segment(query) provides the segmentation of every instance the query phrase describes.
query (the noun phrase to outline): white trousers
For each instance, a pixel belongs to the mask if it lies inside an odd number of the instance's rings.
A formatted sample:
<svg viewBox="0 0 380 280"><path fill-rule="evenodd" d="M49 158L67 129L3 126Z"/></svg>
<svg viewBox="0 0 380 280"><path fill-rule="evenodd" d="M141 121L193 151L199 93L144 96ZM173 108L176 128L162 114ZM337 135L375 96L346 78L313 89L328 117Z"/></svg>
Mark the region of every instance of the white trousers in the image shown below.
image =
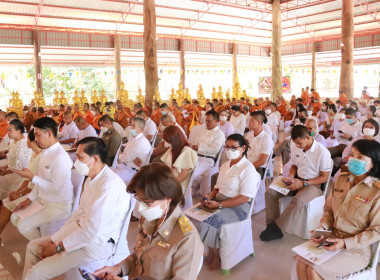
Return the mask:
<svg viewBox="0 0 380 280"><path fill-rule="evenodd" d="M137 172L130 167L123 164L117 164L116 168L112 168L112 169L123 181L127 186L133 177Z"/></svg>
<svg viewBox="0 0 380 280"><path fill-rule="evenodd" d="M24 268L23 279L28 280L38 280L51 279L67 272L72 269L88 264L88 263L98 261L104 259L105 261L112 255L114 244L110 243L96 244L94 242L87 246L65 254L58 253L42 260L37 256L40 249L39 244L51 241L51 237L44 237L32 241L28 243L26 251L25 264ZM80 275L79 270L70 271L70 280L79 279L83 279ZM96 269L102 268L100 267Z"/></svg>
<svg viewBox="0 0 380 280"><path fill-rule="evenodd" d="M40 203L45 207L43 209L21 220L18 215L15 213L12 214L11 219L12 224L16 226L21 234L29 240L33 240L41 237L39 227L57 221L66 220L70 217L72 209L72 204L64 203L49 203L38 201Z"/></svg>
<svg viewBox="0 0 380 280"><path fill-rule="evenodd" d="M195 170L194 171L194 179L192 187L193 189L192 191L193 195L195 194L199 184L200 193L202 194L206 194L210 193L211 189L211 177L209 176L205 176L205 172L209 170L213 167L214 167L215 162L213 159L204 157L198 157L198 164Z"/></svg>

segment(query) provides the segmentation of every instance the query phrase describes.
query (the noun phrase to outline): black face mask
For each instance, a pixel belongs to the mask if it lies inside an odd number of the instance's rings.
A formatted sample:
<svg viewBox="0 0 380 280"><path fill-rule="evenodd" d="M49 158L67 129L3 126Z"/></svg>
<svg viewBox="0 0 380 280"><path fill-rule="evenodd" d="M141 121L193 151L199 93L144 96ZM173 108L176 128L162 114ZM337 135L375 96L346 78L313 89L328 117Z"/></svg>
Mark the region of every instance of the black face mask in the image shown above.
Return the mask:
<svg viewBox="0 0 380 280"><path fill-rule="evenodd" d="M299 118L300 122L305 123L306 122L306 118L305 117L301 117Z"/></svg>

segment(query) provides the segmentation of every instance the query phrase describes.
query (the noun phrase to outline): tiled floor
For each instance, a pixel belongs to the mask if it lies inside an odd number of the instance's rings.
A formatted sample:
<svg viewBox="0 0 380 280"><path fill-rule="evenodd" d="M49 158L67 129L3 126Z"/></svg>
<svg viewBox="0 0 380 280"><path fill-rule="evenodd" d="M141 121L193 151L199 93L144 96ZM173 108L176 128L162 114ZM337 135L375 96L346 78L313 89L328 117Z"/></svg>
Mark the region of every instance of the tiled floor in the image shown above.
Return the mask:
<svg viewBox="0 0 380 280"><path fill-rule="evenodd" d="M223 276L220 271L212 272L208 271L206 267L202 267L201 271L198 277L199 280L214 280L218 279L241 280L241 279L248 280L285 280L290 279L290 273L294 263L291 248L305 241L295 236L285 233L283 239L270 242L261 242L258 236L265 227L265 210L252 217L252 223L255 257L248 257L232 269L230 276ZM0 280L17 280L21 279L25 252L27 241L17 231L13 226L8 225L3 233L3 242L6 246L0 246ZM127 239L132 252L134 241L137 235L137 222L131 222ZM275 177L280 173L281 165L279 159L275 159ZM377 270L380 276L380 268L378 265Z"/></svg>

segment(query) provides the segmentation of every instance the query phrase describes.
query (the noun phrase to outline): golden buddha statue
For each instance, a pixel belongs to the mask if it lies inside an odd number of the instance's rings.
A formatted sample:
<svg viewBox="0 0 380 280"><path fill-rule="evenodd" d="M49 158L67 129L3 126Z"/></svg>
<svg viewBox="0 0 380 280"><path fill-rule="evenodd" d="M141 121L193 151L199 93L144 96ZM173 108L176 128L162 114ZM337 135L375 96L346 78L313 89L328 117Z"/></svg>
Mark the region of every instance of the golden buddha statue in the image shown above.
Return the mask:
<svg viewBox="0 0 380 280"><path fill-rule="evenodd" d="M184 92L182 83L180 82L178 85L178 91L177 89L176 94L178 98L177 97L177 102L178 106L182 106L182 104L185 94L185 92Z"/></svg>
<svg viewBox="0 0 380 280"><path fill-rule="evenodd" d="M205 106L206 102L203 89L202 85L200 83L199 88L197 92L197 98L199 103L202 107Z"/></svg>
<svg viewBox="0 0 380 280"><path fill-rule="evenodd" d="M40 88L36 94L35 92L35 100L34 98L35 106L38 107L45 107L46 105L45 99L42 96L42 94Z"/></svg>
<svg viewBox="0 0 380 280"><path fill-rule="evenodd" d="M226 92L226 99L230 99L230 90L229 88Z"/></svg>
<svg viewBox="0 0 380 280"><path fill-rule="evenodd" d="M153 100L155 100L159 102L161 101L160 93L159 92L157 87L156 90L154 97L153 95Z"/></svg>
<svg viewBox="0 0 380 280"><path fill-rule="evenodd" d="M222 87L220 86L218 87L217 98L218 100L223 99L223 94Z"/></svg>
<svg viewBox="0 0 380 280"><path fill-rule="evenodd" d="M53 100L53 107L58 108L58 107L60 104L59 92L56 90L54 92L54 96L55 96Z"/></svg>
<svg viewBox="0 0 380 280"><path fill-rule="evenodd" d="M61 90L60 95L59 103L62 104L66 106L68 105L68 101L66 97L65 98L65 94L63 90Z"/></svg>
<svg viewBox="0 0 380 280"><path fill-rule="evenodd" d="M237 81L236 81L233 87L232 96L232 98L240 99L241 97L241 90L240 83Z"/></svg>
<svg viewBox="0 0 380 280"><path fill-rule="evenodd" d="M249 99L248 98L248 94L247 96L246 90L243 90L241 97L244 97L245 100Z"/></svg>
<svg viewBox="0 0 380 280"><path fill-rule="evenodd" d="M82 88L80 100L80 104L81 108L85 103L88 103L88 100L86 96L85 97L85 92Z"/></svg>
<svg viewBox="0 0 380 280"><path fill-rule="evenodd" d="M121 101L122 105L123 105L127 107L132 110L133 108L133 100L129 99L129 94L127 90L125 89L125 85L123 81L121 81L120 85L120 89L121 90L117 91L117 96L120 101ZM104 102L102 101L101 101L102 103Z"/></svg>
<svg viewBox="0 0 380 280"><path fill-rule="evenodd" d="M21 117L23 117L24 113L23 112L23 103L19 96L19 93L17 92L12 92L12 97L9 101L9 108L7 108L7 113L11 112L15 112Z"/></svg>
<svg viewBox="0 0 380 280"><path fill-rule="evenodd" d="M214 86L212 91L211 98L214 99L218 99L218 95Z"/></svg>
<svg viewBox="0 0 380 280"><path fill-rule="evenodd" d="M138 94L136 98L137 98L138 103L141 103L139 104L144 105L145 99L144 94L143 96L142 91L140 87L138 90Z"/></svg>
<svg viewBox="0 0 380 280"><path fill-rule="evenodd" d="M99 99L98 98L96 89L95 88L91 97L91 102L95 104L96 104L97 101L98 103Z"/></svg>
<svg viewBox="0 0 380 280"><path fill-rule="evenodd" d="M74 92L74 97L72 99L72 103L73 105L78 104L79 106L80 102L80 97L78 96L78 92L76 89Z"/></svg>
<svg viewBox="0 0 380 280"><path fill-rule="evenodd" d="M108 99L106 95L105 96L105 91L103 88L100 94L99 99L99 100L102 104L103 105L106 103L104 102L108 102Z"/></svg>
<svg viewBox="0 0 380 280"><path fill-rule="evenodd" d="M187 87L185 94L185 99L186 99L191 102L191 96L189 92L189 90Z"/></svg>

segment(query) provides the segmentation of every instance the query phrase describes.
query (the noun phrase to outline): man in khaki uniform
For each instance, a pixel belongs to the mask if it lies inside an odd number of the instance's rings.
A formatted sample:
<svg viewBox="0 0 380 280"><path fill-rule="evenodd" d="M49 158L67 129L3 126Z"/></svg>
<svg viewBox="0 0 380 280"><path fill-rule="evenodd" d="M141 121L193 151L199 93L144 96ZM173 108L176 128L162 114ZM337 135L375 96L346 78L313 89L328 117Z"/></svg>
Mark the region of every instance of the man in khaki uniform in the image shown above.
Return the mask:
<svg viewBox="0 0 380 280"><path fill-rule="evenodd" d="M99 120L99 124L103 133L102 138L106 145L108 150L108 155L107 159L105 163L109 166L112 166L113 161L121 143L121 137L116 131L113 126L113 120L110 116L106 115L103 115Z"/></svg>
<svg viewBox="0 0 380 280"><path fill-rule="evenodd" d="M330 154L326 148L320 143L315 140L309 133L308 129L302 125L296 125L292 130L291 137L295 145L291 147L291 166L288 177L283 179L289 184L288 189L291 191L287 194L294 196L288 207L287 207L280 216L279 201L285 195L269 188L268 188L265 194L266 210L266 216L267 228L261 233L260 238L263 241L269 241L283 237L281 229L286 231L288 227L303 226L298 223L303 220L307 212L305 208L310 201L322 194L320 187L321 184L327 182L330 173L332 168L332 164Z"/></svg>

